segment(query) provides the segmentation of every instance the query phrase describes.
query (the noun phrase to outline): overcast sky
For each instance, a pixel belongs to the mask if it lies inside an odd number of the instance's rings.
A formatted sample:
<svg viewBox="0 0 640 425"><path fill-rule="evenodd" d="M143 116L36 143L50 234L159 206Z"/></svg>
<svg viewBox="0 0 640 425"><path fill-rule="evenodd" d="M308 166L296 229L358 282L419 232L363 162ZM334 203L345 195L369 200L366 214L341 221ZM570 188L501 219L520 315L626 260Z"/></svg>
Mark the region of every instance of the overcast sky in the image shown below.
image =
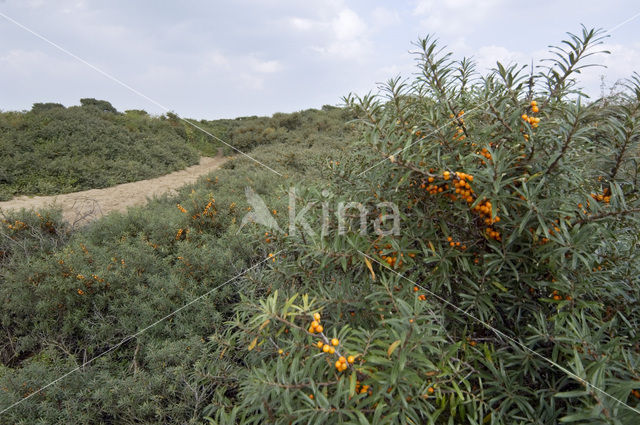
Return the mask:
<svg viewBox="0 0 640 425"><path fill-rule="evenodd" d="M493 66L496 60L527 64L544 56L548 45L558 43L567 32L580 32L580 24L611 29L640 12L640 1L579 1L437 0L391 1L369 0L309 0L160 1L0 0L0 37L0 110L26 110L35 102L58 102L70 106L85 96L108 100L119 110L142 109L159 114L165 112L162 108L120 85L10 21L8 17L182 116L207 119L288 112L338 103L348 92L364 93L375 88L377 83L399 74L409 76L414 70L413 58L408 52L417 38L433 33L459 57L474 56L482 69ZM592 69L583 76L584 86L595 96L600 92L600 75L605 74L609 84L640 69L640 17L615 29L605 44L612 54L594 59L609 68Z"/></svg>

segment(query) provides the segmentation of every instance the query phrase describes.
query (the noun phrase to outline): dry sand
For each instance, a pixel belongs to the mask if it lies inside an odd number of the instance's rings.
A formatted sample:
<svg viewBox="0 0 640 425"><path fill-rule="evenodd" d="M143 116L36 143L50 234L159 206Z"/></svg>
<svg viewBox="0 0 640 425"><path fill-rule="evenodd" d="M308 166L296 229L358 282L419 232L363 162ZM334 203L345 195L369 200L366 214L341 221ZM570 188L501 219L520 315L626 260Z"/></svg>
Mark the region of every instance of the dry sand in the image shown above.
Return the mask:
<svg viewBox="0 0 640 425"><path fill-rule="evenodd" d="M117 185L112 187L51 196L20 196L4 202L0 202L0 210L19 209L37 209L52 205L62 207L64 219L74 225L89 221L114 211L125 212L128 207L146 204L148 198L171 192L184 185L194 183L200 177L218 168L227 160L223 156L213 157L202 157L199 164L156 178Z"/></svg>

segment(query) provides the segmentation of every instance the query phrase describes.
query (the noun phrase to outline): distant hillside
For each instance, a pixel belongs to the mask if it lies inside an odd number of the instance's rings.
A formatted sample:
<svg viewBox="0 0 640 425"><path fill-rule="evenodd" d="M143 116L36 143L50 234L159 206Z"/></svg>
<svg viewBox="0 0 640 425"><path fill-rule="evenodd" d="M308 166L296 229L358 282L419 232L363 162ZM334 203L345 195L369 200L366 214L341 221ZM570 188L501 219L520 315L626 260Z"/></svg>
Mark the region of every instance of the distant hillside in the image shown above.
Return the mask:
<svg viewBox="0 0 640 425"><path fill-rule="evenodd" d="M137 110L118 112L109 102L95 99L81 99L81 106L66 107L55 103L36 103L29 112L0 112L0 200L6 200L17 194L48 195L111 186L116 184L154 177L198 163L199 151L182 137L183 125L176 126L176 120L163 117L151 117L145 111Z"/></svg>

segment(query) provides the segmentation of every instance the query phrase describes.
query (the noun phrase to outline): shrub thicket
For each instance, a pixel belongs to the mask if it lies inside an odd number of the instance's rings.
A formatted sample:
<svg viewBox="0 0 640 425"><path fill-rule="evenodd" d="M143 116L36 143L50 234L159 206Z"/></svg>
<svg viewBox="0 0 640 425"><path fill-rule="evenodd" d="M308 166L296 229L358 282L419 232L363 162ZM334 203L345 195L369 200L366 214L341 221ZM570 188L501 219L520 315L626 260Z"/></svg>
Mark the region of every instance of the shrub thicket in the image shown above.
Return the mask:
<svg viewBox="0 0 640 425"><path fill-rule="evenodd" d="M573 75L587 64L603 38L600 32L585 29L552 51L551 61L537 71L499 64L486 76L476 74L472 60L456 61L430 37L417 42L420 75L414 80L391 79L380 94L347 98L347 103L358 113L363 147L339 161L329 185L308 185L302 199L316 202L315 217L319 223L322 202L358 201L369 208L370 219L384 213L375 206L382 200L398 205L402 229L398 235L378 236L370 226L363 235L355 218L344 235L334 223L326 234L289 236L275 243L272 252L285 248L238 305L228 343L212 341L209 367L217 369L219 358L234 357L238 380L225 385L205 411L212 423L470 423L638 423L640 390L640 290L638 164L640 133L640 78L629 79L626 91L615 98L586 101L578 92Z"/></svg>
<svg viewBox="0 0 640 425"><path fill-rule="evenodd" d="M478 76L470 60L456 61L430 37L418 42L419 75L413 80L391 80L380 94L347 98L348 108L200 123L218 129L284 175L281 179L243 156L232 160L213 176L125 215L113 214L74 234L38 247L40 217L14 216L3 224L29 223L25 228L4 230L10 237L27 241L28 250L11 248L0 276L0 316L6 337L1 349L0 406L7 406L111 347L115 349L2 414L3 423L169 423L259 424L264 423L465 423L474 424L637 423L640 393L639 282L638 164L640 79L634 75L623 94L588 102L578 94L574 76L597 50L603 34L585 29L555 50L548 67L536 70L498 64L488 75ZM287 188L295 184L298 208L309 204L306 220L313 225L329 210L331 221L325 232L287 231ZM284 232L239 224L247 210L245 185L261 196ZM380 202L397 204L401 221L400 234L377 235L371 221L385 214ZM366 232L361 234L357 211L340 232L334 214L341 202L359 202L369 210ZM266 258L265 263L134 338L126 338ZM178 134L187 130L170 117Z"/></svg>
<svg viewBox="0 0 640 425"><path fill-rule="evenodd" d="M247 207L244 186L251 186L279 216L286 215L286 199L276 193L280 182L271 172L242 157L230 160L225 168L181 190L178 195L154 199L146 206L131 209L128 214L112 214L72 233L60 220L59 212L17 212L5 215L0 225L0 321L4 335L0 344L0 411L111 347L119 347L0 415L0 423L182 423L202 421L203 410L224 388L209 363L208 341L225 341L240 293L251 281L235 281L131 340L123 340L267 257L268 251L247 227L238 232ZM323 133L301 127L286 131L291 139L257 147L252 154L287 175L287 182L322 179L327 157L344 153L345 121L321 111L302 111L303 115L316 116L329 124ZM216 367L237 368L233 360L222 359ZM277 127L276 120L261 119L266 126ZM281 155L287 148L293 150L290 157ZM232 373L224 381L238 379ZM294 147L293 139L305 140ZM258 275L258 268L251 273L251 279ZM132 110L127 114L146 115Z"/></svg>
<svg viewBox="0 0 640 425"><path fill-rule="evenodd" d="M134 111L119 114L109 102L93 99L81 99L82 106L66 108L62 105L53 103L35 103L31 111L0 113L0 200L6 200L17 194L35 194L48 195L109 186L121 183L154 177L197 163L199 158L197 149L184 141L166 121Z"/></svg>

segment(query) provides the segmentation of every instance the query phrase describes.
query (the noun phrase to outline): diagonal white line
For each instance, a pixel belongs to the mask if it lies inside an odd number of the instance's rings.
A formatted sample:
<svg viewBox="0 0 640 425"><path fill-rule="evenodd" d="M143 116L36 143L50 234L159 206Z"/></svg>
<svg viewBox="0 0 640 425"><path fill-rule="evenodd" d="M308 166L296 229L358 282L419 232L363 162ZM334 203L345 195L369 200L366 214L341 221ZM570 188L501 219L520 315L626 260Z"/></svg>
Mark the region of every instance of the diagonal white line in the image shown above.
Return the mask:
<svg viewBox="0 0 640 425"><path fill-rule="evenodd" d="M475 107L456 118L452 119L436 129L412 143L405 147L397 151L393 154L388 156L380 161L371 166L356 176L360 177L367 172L390 159L391 157L399 154L410 148L416 144L423 141L428 137L439 131L458 119L466 117L466 116L492 100L494 99L488 99Z"/></svg>
<svg viewBox="0 0 640 425"><path fill-rule="evenodd" d="M613 27L606 32L611 33L615 31L624 25L639 17L640 15L640 10L639 12L629 18L618 24Z"/></svg>
<svg viewBox="0 0 640 425"><path fill-rule="evenodd" d="M0 16L19 27L80 62L94 70L110 80L120 85L135 94L143 98L166 112L170 112L170 109L163 105L117 78L99 68L52 41L1 12ZM177 117L181 120L217 140L242 155L261 165L271 171L281 176L282 174L226 142L192 122L182 117Z"/></svg>
<svg viewBox="0 0 640 425"><path fill-rule="evenodd" d="M420 284L392 269L388 269L392 272L402 278L412 283L455 310L462 313L473 320L481 324L498 335L508 340L522 348L526 351L542 359L571 377L585 385L588 390L590 387L605 395L638 414L640 414L640 410L633 407L589 382L550 359L534 351L520 342L466 311L447 300L441 296L431 291ZM358 251L361 255L385 267L383 263L359 250Z"/></svg>
<svg viewBox="0 0 640 425"><path fill-rule="evenodd" d="M255 268L268 260L274 258L285 249L283 249L269 256L228 280L185 304L167 315L145 327L133 334L124 338L117 344L86 361L79 366L75 368L23 398L12 404L0 411L1 415L28 399L39 393L88 365L97 359L117 349L127 342L137 337L143 333L188 307L198 301L202 299Z"/></svg>
<svg viewBox="0 0 640 425"><path fill-rule="evenodd" d="M125 343L198 301L268 260L270 256L216 287L187 303L173 312L131 335L112 347L85 362L80 366L72 370L41 388L4 409L0 411L0 415L89 364L95 360L117 349ZM441 297L408 278L393 270L397 275L413 283L446 304L461 312L499 335L548 362L570 376L604 394L635 412L640 414L640 411L632 407L601 389L591 384L560 365L532 350L521 343ZM171 110L125 83L102 70L27 27L16 21L0 11L0 16L77 60L132 92L143 98L167 112ZM179 117L183 121L208 135L273 172L281 176L283 175L269 167L186 119ZM640 16L639 12L608 31L612 32ZM378 260L369 256L361 251L357 252L383 266ZM363 171L360 176L388 159L388 158ZM398 152L402 152L425 138L425 136ZM491 100L491 98L471 110L470 112L478 108ZM285 249L275 252L274 257ZM429 134L430 135L444 127L444 126Z"/></svg>

